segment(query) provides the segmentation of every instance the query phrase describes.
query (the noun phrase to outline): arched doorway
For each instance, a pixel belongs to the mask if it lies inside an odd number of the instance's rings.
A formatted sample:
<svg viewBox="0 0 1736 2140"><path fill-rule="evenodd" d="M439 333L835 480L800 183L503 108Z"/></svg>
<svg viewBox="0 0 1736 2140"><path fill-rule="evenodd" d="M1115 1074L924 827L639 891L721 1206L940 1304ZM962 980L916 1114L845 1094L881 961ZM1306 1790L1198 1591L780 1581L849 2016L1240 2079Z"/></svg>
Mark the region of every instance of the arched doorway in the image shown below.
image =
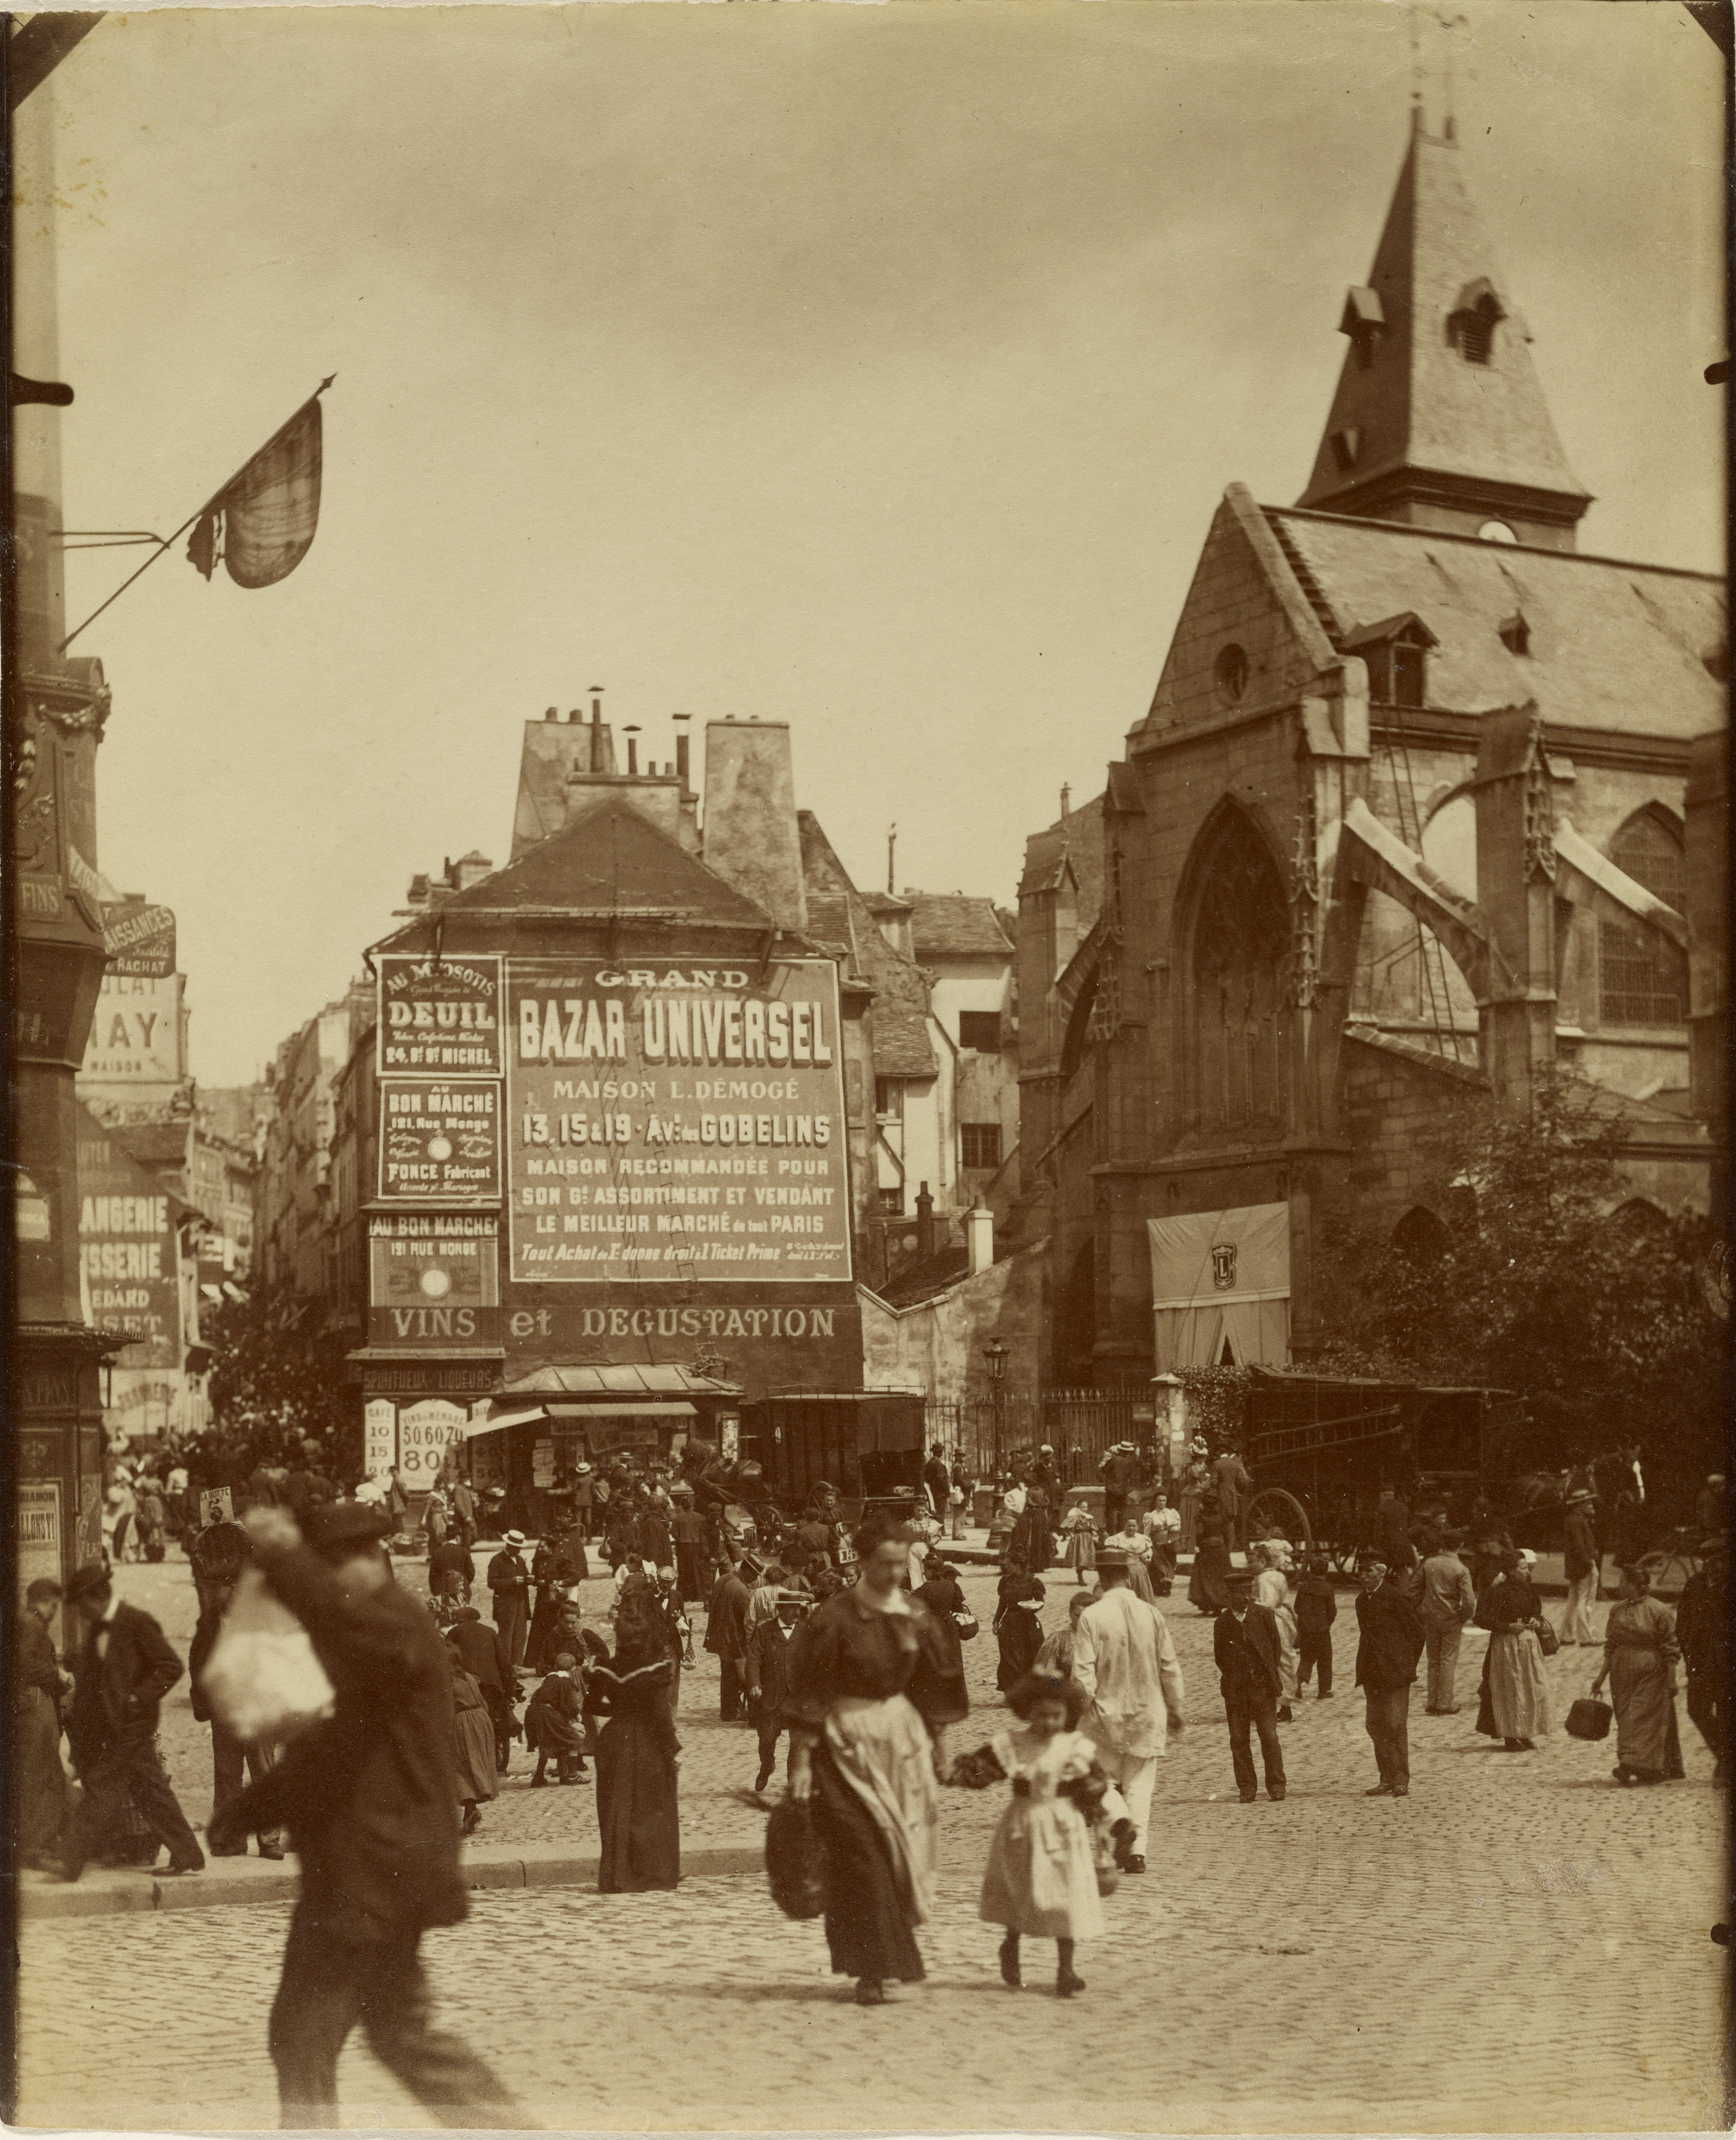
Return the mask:
<svg viewBox="0 0 1736 2140"><path fill-rule="evenodd" d="M1245 812L1228 805L1204 832L1194 852L1184 968L1188 983L1183 1082L1190 1128L1207 1141L1282 1131L1289 1114L1290 1010L1285 986L1291 920L1283 882L1268 847Z"/></svg>

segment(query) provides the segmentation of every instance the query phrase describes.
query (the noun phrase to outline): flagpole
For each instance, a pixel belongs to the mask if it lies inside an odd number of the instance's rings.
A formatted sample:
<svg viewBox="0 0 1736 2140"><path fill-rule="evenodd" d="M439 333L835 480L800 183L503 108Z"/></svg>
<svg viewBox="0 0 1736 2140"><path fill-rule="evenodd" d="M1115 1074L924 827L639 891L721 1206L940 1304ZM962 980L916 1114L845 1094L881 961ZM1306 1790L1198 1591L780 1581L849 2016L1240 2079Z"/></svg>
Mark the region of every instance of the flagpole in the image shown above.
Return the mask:
<svg viewBox="0 0 1736 2140"><path fill-rule="evenodd" d="M56 651L62 654L71 643L150 568L164 555L238 479L253 461L266 452L297 422L308 406L335 381L336 375L330 375L262 446L255 450L232 474L132 575L60 643Z"/></svg>

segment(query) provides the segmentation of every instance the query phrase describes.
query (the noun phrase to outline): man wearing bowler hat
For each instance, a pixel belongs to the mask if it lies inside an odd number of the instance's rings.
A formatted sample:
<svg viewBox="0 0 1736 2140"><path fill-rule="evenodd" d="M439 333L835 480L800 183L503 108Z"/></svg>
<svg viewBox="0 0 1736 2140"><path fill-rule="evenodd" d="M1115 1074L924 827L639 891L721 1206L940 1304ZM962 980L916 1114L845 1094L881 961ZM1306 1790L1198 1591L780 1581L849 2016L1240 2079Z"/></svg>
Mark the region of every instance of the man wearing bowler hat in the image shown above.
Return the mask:
<svg viewBox="0 0 1736 2140"><path fill-rule="evenodd" d="M301 1863L302 1889L288 1935L268 2035L286 2128L337 2126L336 2067L346 2039L360 2023L375 2055L441 2123L500 2128L521 2123L501 2081L462 2041L429 2027L429 1997L418 1951L424 1929L462 1922L468 1905L459 1870L450 1663L430 1615L395 1582L380 1542L388 1519L367 1505L343 1502L310 1510L306 1536L287 1509L257 1508L246 1519L257 1563L274 1591L302 1622L335 1691L335 1714L292 1744L277 1766L213 1818L213 1847L225 1847L248 1833L285 1823Z"/></svg>
<svg viewBox="0 0 1736 2140"><path fill-rule="evenodd" d="M1253 1803L1258 1797L1258 1783L1249 1744L1250 1730L1258 1735L1268 1799L1280 1801L1286 1797L1287 1782L1277 1721L1281 1682L1279 1631L1273 1609L1253 1602L1253 1577L1238 1569L1227 1577L1228 1608L1214 1622L1214 1658L1219 1671L1234 1774L1242 1803Z"/></svg>
<svg viewBox="0 0 1736 2140"><path fill-rule="evenodd" d="M114 1598L109 1573L101 1563L89 1563L77 1569L66 1588L66 1603L86 1630L75 1661L75 1690L66 1728L72 1757L83 1786L83 1803L66 1828L61 1862L66 1880L78 1880L86 1861L113 1835L128 1801L170 1853L169 1874L202 1871L206 1862L164 1769L155 1744L161 1699L184 1676L184 1666L152 1616Z"/></svg>
<svg viewBox="0 0 1736 2140"><path fill-rule="evenodd" d="M494 1621L515 1672L523 1663L528 1629L530 1572L522 1555L526 1537L520 1529L506 1530L502 1549L491 1558L487 1572L487 1584L493 1598Z"/></svg>

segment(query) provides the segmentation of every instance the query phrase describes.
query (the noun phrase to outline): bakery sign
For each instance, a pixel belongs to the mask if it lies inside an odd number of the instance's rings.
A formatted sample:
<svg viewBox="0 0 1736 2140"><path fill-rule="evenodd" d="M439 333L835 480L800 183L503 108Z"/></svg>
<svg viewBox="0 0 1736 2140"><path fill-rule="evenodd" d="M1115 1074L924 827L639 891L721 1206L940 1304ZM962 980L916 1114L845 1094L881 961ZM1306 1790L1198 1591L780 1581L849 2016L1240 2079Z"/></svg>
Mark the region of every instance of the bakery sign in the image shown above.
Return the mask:
<svg viewBox="0 0 1736 2140"><path fill-rule="evenodd" d="M370 1339L374 1344L446 1346L495 1342L499 1322L498 1220L493 1213L422 1214L375 1212L369 1216L370 1283Z"/></svg>
<svg viewBox="0 0 1736 2140"><path fill-rule="evenodd" d="M382 954L378 956L378 1072L427 1078L503 1075L501 1019L502 961L498 956L470 955L451 959L428 955Z"/></svg>
<svg viewBox="0 0 1736 2140"><path fill-rule="evenodd" d="M387 1077L380 1080L379 1199L383 1202L406 1205L498 1203L502 1196L501 1086L498 1082L454 1080L442 1083L410 1078Z"/></svg>

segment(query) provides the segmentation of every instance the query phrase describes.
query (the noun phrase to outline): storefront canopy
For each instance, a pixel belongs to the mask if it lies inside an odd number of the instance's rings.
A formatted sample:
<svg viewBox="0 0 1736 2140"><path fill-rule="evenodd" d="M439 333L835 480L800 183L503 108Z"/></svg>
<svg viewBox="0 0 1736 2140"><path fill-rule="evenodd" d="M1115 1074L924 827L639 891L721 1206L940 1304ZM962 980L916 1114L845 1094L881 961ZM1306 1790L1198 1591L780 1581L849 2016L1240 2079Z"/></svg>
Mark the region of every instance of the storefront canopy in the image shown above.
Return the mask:
<svg viewBox="0 0 1736 2140"><path fill-rule="evenodd" d="M551 1401L527 1408L508 1409L493 1416L473 1418L463 1427L464 1440L483 1433L544 1420L581 1426L589 1421L625 1418L644 1418L664 1421L689 1420L697 1417L696 1406L685 1401L647 1399L636 1401L602 1401L590 1403Z"/></svg>

